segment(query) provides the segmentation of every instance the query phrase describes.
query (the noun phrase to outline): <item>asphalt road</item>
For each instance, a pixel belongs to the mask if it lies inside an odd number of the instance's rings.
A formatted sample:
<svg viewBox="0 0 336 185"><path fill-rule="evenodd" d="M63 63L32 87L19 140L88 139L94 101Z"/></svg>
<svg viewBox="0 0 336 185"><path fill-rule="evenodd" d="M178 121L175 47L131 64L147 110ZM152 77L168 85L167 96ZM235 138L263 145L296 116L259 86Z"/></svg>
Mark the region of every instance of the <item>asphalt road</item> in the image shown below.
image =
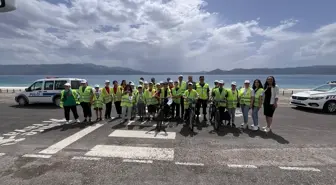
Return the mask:
<svg viewBox="0 0 336 185"><path fill-rule="evenodd" d="M222 128L219 132L214 132L212 126L199 125L194 135L181 125L174 122L165 122L167 126L166 134L162 132L157 134L150 131L156 122L144 122L136 121L129 123L121 124L120 120L102 121L92 125L82 124L62 125L63 111L51 105L37 105L20 108L7 104L0 104L1 115L0 134L0 184L10 185L31 184L37 185L84 184L158 184L162 185L169 184L200 185L217 184L273 184L322 184L329 185L336 184L335 176L336 172L336 149L335 136L336 126L335 115L328 115L303 109L294 109L287 106L280 106L276 111L274 120L273 133L254 132L246 130ZM260 111L260 125L265 126L265 121ZM242 121L242 117L238 117L235 122L238 126ZM82 108L78 107L80 113Z"/></svg>

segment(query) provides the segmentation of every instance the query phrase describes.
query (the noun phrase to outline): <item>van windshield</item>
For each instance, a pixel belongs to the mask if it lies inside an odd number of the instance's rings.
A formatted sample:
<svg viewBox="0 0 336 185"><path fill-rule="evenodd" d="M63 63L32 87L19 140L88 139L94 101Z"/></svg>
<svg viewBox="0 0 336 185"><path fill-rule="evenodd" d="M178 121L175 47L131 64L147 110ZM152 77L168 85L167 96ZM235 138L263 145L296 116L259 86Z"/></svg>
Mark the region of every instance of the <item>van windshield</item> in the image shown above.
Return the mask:
<svg viewBox="0 0 336 185"><path fill-rule="evenodd" d="M71 88L74 89L79 89L81 83L79 83L81 82L77 80L73 80L72 82L71 80Z"/></svg>

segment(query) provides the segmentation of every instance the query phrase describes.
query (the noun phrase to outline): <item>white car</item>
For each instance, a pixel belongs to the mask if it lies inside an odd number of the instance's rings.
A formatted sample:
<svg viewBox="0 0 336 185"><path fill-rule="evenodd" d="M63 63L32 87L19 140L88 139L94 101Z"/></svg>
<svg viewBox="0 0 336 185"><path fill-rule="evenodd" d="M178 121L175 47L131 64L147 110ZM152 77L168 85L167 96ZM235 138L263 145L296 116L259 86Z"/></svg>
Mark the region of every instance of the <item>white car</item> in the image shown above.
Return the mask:
<svg viewBox="0 0 336 185"><path fill-rule="evenodd" d="M43 103L53 103L58 106L60 105L60 94L63 89L64 91L64 85L65 83L69 83L71 84L71 88L76 90L79 89L80 84L82 79L72 78L64 78L52 77L48 77L48 78L36 80L36 81L22 92L18 93L15 97L15 101L21 106L28 105L26 104Z"/></svg>
<svg viewBox="0 0 336 185"><path fill-rule="evenodd" d="M300 107L304 107L322 110L325 112L330 113L335 113L336 111L336 81L331 81L333 82L328 82L328 83L317 87L308 91L301 92L293 94L290 99L291 106L292 105Z"/></svg>

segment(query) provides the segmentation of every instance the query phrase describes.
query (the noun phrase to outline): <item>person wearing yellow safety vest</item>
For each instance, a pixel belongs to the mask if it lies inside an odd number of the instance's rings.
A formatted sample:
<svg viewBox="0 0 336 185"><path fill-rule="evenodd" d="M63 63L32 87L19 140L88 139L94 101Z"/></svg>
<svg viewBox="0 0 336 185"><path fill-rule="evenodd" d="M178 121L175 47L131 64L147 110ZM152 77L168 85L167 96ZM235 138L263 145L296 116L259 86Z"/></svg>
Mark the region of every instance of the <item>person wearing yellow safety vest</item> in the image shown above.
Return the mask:
<svg viewBox="0 0 336 185"><path fill-rule="evenodd" d="M214 90L218 88L219 85L218 84L219 80L215 80L214 82L214 86L211 90L212 92L210 93L213 93Z"/></svg>
<svg viewBox="0 0 336 185"><path fill-rule="evenodd" d="M144 81L143 91L147 89L148 89L148 87L149 83L146 81Z"/></svg>
<svg viewBox="0 0 336 185"><path fill-rule="evenodd" d="M204 76L200 76L199 79L199 83L196 83L196 90L199 96L199 98L196 105L196 119L199 120L200 110L201 106L203 110L203 116L204 114L203 120L206 121L207 121L206 115L207 113L207 106L210 95L210 91L209 84L204 82Z"/></svg>
<svg viewBox="0 0 336 185"><path fill-rule="evenodd" d="M122 115L123 113L124 122L126 122L130 120L131 118L131 114L134 101L133 92L133 90L130 85L126 85L123 93L121 99Z"/></svg>
<svg viewBox="0 0 336 185"><path fill-rule="evenodd" d="M154 85L151 81L149 84L149 88L144 92L145 102L147 106L148 112L148 120L152 120L150 119L153 118L156 112L158 101L154 96L156 93L155 88L154 90Z"/></svg>
<svg viewBox="0 0 336 185"><path fill-rule="evenodd" d="M76 121L78 123L80 122L79 117L77 111L77 104L79 104L78 97L79 99L79 95L76 90L72 90L71 87L70 83L67 83L64 85L65 89L61 91L61 96L60 107L64 109L64 113L66 121L66 124L69 124L70 116L70 110L71 110Z"/></svg>
<svg viewBox="0 0 336 185"><path fill-rule="evenodd" d="M199 99L199 95L196 90L195 90L192 82L188 82L188 84L187 88L189 88L183 93L184 103L183 101L184 105L185 112L184 116L184 120L187 124L187 122L189 118L189 104L195 102L196 104L198 97Z"/></svg>
<svg viewBox="0 0 336 185"><path fill-rule="evenodd" d="M239 93L240 105L243 116L244 121L241 125L242 128L248 127L248 116L249 110L253 107L254 99L254 91L250 86L250 82L249 80L245 80L244 85L244 87L240 89Z"/></svg>
<svg viewBox="0 0 336 185"><path fill-rule="evenodd" d="M159 106L163 105L164 117L166 118L168 117L170 109L169 105L167 105L167 104L169 100L170 97L171 99L171 92L168 86L168 82L163 82L162 80L163 87L158 90L157 90L155 95L158 99L159 103Z"/></svg>
<svg viewBox="0 0 336 185"><path fill-rule="evenodd" d="M138 114L140 118L140 121L143 121L144 116L146 116L146 110L145 112L146 108L145 96L144 94L142 85L138 85L138 90L137 95L136 93L134 100L135 98L135 106L136 104Z"/></svg>
<svg viewBox="0 0 336 185"><path fill-rule="evenodd" d="M94 90L93 107L94 111L95 109L96 115L96 121L101 121L102 119L102 111L104 103L104 100L102 94L103 96L102 91L104 91L100 89L98 84L96 84Z"/></svg>
<svg viewBox="0 0 336 185"><path fill-rule="evenodd" d="M138 93L138 89L136 87L135 89L135 84L132 82L130 82L130 85L132 89L133 95L134 98ZM136 107L137 109L135 102L133 102L133 104L131 116L131 120L133 120L136 116ZM142 80L140 83L141 84L143 84Z"/></svg>
<svg viewBox="0 0 336 185"><path fill-rule="evenodd" d="M89 118L89 122L91 122L92 113L91 110L91 106L93 99L93 91L92 87L88 86L86 79L81 81L81 85L79 88L78 92L80 96L80 104L83 110L84 117L84 121L82 122L87 122L87 118Z"/></svg>
<svg viewBox="0 0 336 185"><path fill-rule="evenodd" d="M216 106L220 114L220 119L221 121L224 120L224 113L227 106L227 101L228 93L226 89L224 87L224 81L219 79L218 84L219 87L215 89L212 93L213 100L216 102Z"/></svg>
<svg viewBox="0 0 336 185"><path fill-rule="evenodd" d="M258 115L260 109L261 109L263 101L263 95L264 91L263 86L260 80L259 79L255 79L252 88L255 94L254 99L254 101L252 109L252 114L253 124L250 126L253 131L255 131L259 130Z"/></svg>
<svg viewBox="0 0 336 185"><path fill-rule="evenodd" d="M113 98L112 88L110 88L110 82L111 81L107 80L105 82L105 86L106 87L102 88L102 98L104 102L106 108L105 111L105 119L111 119L112 104Z"/></svg>
<svg viewBox="0 0 336 185"><path fill-rule="evenodd" d="M171 90L173 101L172 105L172 109L173 117L175 112L175 120L176 119L180 119L183 117L180 117L181 100L181 96L182 98L184 91L185 93L185 90L179 87L179 85L178 81L175 81L172 89ZM175 111L175 109L176 110L176 114Z"/></svg>
<svg viewBox="0 0 336 185"><path fill-rule="evenodd" d="M183 93L187 90L187 85L186 81L183 80L183 75L179 75L178 80L178 86L179 90ZM184 103L183 103L184 101L183 94L180 99L180 103L181 117L182 119L184 116Z"/></svg>
<svg viewBox="0 0 336 185"><path fill-rule="evenodd" d="M121 118L122 111L121 104L121 99L123 92L123 87L118 85L118 83L115 79L113 82L112 95L113 93L113 99L116 110L117 113L119 118ZM126 81L125 82L126 84Z"/></svg>
<svg viewBox="0 0 336 185"><path fill-rule="evenodd" d="M227 126L230 126L230 123L232 128L236 128L235 121L235 116L236 108L241 105L239 105L239 92L236 87L236 83L234 80L231 84L231 88L229 89L227 89L228 94L227 101L227 106L228 112L230 116L231 120L229 122Z"/></svg>

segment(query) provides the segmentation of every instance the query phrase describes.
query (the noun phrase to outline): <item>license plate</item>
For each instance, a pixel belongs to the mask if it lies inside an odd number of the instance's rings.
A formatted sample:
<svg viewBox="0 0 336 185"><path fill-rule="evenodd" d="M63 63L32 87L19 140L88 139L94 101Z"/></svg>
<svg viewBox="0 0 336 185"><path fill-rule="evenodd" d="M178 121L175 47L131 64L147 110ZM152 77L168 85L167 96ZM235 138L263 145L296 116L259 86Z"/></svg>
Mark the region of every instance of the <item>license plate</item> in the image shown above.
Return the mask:
<svg viewBox="0 0 336 185"><path fill-rule="evenodd" d="M301 101L297 100L292 100L292 102L297 103L301 103Z"/></svg>

